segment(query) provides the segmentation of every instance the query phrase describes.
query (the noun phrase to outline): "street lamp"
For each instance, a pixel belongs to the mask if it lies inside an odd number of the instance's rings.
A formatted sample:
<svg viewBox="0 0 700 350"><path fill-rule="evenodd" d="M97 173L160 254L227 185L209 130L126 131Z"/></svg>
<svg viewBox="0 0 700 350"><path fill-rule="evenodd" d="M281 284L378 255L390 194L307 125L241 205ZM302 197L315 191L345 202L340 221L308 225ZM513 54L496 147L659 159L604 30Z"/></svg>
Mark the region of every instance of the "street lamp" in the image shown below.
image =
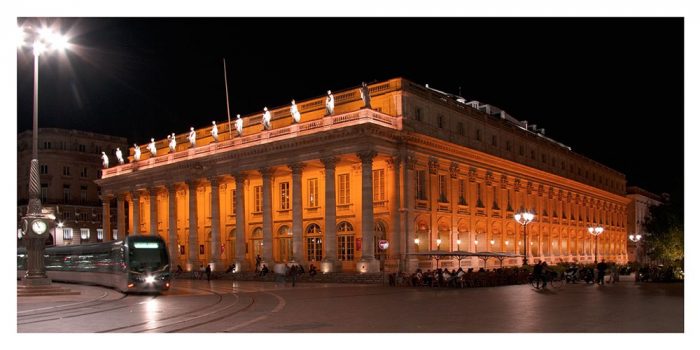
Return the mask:
<svg viewBox="0 0 700 350"><path fill-rule="evenodd" d="M635 261L638 262L639 262L638 246L638 242L641 240L642 236L641 234L630 234L629 237L630 240L635 243Z"/></svg>
<svg viewBox="0 0 700 350"><path fill-rule="evenodd" d="M593 235L595 236L595 248L594 263L597 263L597 250L598 236L602 234L604 230L604 228L600 226L597 226L593 227L588 227L588 232Z"/></svg>
<svg viewBox="0 0 700 350"><path fill-rule="evenodd" d="M18 49L22 50L30 43L33 50L34 62L33 112L32 147L32 157L30 165L29 198L26 215L23 220L25 227L32 230L29 237L27 274L24 280L27 285L38 285L51 284L47 276L43 260L44 252L44 243L47 236L42 234L47 231L48 226L53 220L50 216L42 214L42 206L40 198L40 181L38 155L38 90L39 68L39 57L45 53L64 50L69 45L66 37L53 31L49 27L38 28L27 25L18 27Z"/></svg>
<svg viewBox="0 0 700 350"><path fill-rule="evenodd" d="M461 238L460 240L459 236L456 242L457 243L457 247L458 249L456 250L460 251Z"/></svg>
<svg viewBox="0 0 700 350"><path fill-rule="evenodd" d="M440 247L442 240L438 237L436 241L437 245L437 250L440 250Z"/></svg>
<svg viewBox="0 0 700 350"><path fill-rule="evenodd" d="M515 214L514 218L517 222L523 226L524 238L523 242L528 242L527 238L527 234L526 227L528 224L534 220L535 216L533 213L521 209L521 211ZM528 249L528 245L524 243L524 254L523 265L528 265L528 255L527 251Z"/></svg>

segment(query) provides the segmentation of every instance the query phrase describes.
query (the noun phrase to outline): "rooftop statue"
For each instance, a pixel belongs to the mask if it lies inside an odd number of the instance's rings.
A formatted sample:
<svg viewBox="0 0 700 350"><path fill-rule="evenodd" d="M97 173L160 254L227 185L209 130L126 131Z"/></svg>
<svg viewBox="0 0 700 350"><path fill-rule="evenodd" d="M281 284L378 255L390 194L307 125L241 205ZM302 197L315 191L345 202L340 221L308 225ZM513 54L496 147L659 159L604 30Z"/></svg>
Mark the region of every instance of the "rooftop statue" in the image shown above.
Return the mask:
<svg viewBox="0 0 700 350"><path fill-rule="evenodd" d="M102 158L102 162L103 168L108 168L109 166L109 161L108 157L103 150L101 157Z"/></svg>
<svg viewBox="0 0 700 350"><path fill-rule="evenodd" d="M235 127L237 132L239 136L241 136L243 131L243 121L240 117L240 114L237 114L235 123Z"/></svg>
<svg viewBox="0 0 700 350"><path fill-rule="evenodd" d="M125 163L124 162L124 161L122 152L119 147L117 147L115 153L117 159L120 165Z"/></svg>
<svg viewBox="0 0 700 350"><path fill-rule="evenodd" d="M212 125L213 125L211 130L211 134L215 142L218 142L218 130L217 125L215 121L212 121Z"/></svg>
<svg viewBox="0 0 700 350"><path fill-rule="evenodd" d="M134 155L133 160L135 161L139 161L141 156L141 152L140 147L139 145L135 143L134 146Z"/></svg>
<svg viewBox="0 0 700 350"><path fill-rule="evenodd" d="M188 139L190 143L190 147L196 147L196 132L192 126L190 129L190 132L188 136Z"/></svg>
<svg viewBox="0 0 700 350"><path fill-rule="evenodd" d="M151 142L148 144L147 148L150 152L151 153L151 157L155 157L157 153L157 151L155 143L154 138L151 138Z"/></svg>
<svg viewBox="0 0 700 350"><path fill-rule="evenodd" d="M169 141L169 152L175 152L177 143L176 141L176 137L174 133L173 133L167 137Z"/></svg>
<svg viewBox="0 0 700 350"><path fill-rule="evenodd" d="M327 92L327 95L328 93L326 100L326 115L332 115L334 111L334 98L329 89Z"/></svg>
<svg viewBox="0 0 700 350"><path fill-rule="evenodd" d="M360 88L360 92L363 103L364 101L364 107L362 108L367 108L371 109L371 98L369 90L367 84L364 82L362 82L362 87Z"/></svg>
<svg viewBox="0 0 700 350"><path fill-rule="evenodd" d="M271 114L268 110L267 107L264 107L264 112L262 118L262 124L265 130L270 130L271 128Z"/></svg>
<svg viewBox="0 0 700 350"><path fill-rule="evenodd" d="M294 98L291 102L290 112L295 123L299 123L301 118L300 112L299 112L296 104Z"/></svg>

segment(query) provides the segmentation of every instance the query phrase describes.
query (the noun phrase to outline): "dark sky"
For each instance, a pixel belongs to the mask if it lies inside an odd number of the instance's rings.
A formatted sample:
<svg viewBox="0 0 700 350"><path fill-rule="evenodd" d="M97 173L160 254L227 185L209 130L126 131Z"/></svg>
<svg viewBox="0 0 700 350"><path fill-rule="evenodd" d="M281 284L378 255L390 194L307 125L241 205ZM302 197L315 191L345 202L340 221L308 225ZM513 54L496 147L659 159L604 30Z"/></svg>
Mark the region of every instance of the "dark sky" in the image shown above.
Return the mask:
<svg viewBox="0 0 700 350"><path fill-rule="evenodd" d="M66 57L42 56L40 71L40 127L73 128L127 137L131 144L207 125L213 120L226 120L222 57L227 59L231 115L260 112L263 106L274 107L288 104L291 98L303 99L324 95L325 91L357 86L363 81L382 80L399 76L455 94L461 86L462 96L501 107L519 120L526 120L546 129L546 135L572 147L574 151L626 174L629 185L636 185L657 193L668 192L677 200L682 200L683 188L684 23L682 18L225 18L105 18L43 19L69 29L77 48ZM18 132L31 128L32 96L32 62L30 53L18 54Z"/></svg>

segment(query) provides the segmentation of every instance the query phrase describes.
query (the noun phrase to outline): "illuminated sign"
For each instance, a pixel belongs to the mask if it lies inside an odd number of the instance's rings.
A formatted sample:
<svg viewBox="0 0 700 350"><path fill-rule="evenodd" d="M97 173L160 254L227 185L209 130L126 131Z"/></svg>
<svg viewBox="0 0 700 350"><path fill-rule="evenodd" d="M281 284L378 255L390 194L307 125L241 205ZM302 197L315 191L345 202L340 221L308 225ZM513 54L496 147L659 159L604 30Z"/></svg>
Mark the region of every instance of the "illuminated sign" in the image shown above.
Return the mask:
<svg viewBox="0 0 700 350"><path fill-rule="evenodd" d="M157 249L159 248L159 244L156 242L134 242L134 248L141 249Z"/></svg>

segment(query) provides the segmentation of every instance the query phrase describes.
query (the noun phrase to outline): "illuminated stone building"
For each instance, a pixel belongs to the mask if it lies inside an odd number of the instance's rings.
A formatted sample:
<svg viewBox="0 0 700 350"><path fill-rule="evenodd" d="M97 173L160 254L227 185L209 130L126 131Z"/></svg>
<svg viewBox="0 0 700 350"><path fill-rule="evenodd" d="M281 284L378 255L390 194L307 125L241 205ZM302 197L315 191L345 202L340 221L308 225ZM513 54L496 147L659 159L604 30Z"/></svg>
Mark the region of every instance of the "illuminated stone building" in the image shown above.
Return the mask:
<svg viewBox="0 0 700 350"><path fill-rule="evenodd" d="M157 140L157 156L151 157L143 144L141 160L105 170L98 184L118 203L118 234L137 233L159 234L167 240L176 263L191 268L212 262L217 269L236 261L242 269L252 269L258 253L267 264L292 260L305 264L313 262L324 271L379 271L381 260L387 270L425 268L434 268L436 263L410 254L434 250L522 253L523 230L512 217L520 207L535 212L535 220L527 226L530 260L593 262L595 240L586 228L597 223L606 229L597 242L599 259L627 261L625 175L580 155L543 135L545 131L516 120L494 106L484 105L397 78L369 85L371 108L365 108L358 87L334 93L336 110L326 116L325 96L298 102L301 120L295 124L287 106L272 109L271 129L265 130L261 124L262 112L244 117L242 136L219 120L219 142L214 142L208 126L197 130L196 147L190 147L185 134L178 134L176 152L169 152L166 140ZM459 261L440 260L441 267L476 267L479 261L470 258ZM520 257L504 260L505 266L522 264ZM387 251L377 249L379 239L390 242ZM129 222L125 221L125 209L134 214ZM489 268L498 262L488 261Z"/></svg>
<svg viewBox="0 0 700 350"><path fill-rule="evenodd" d="M51 238L56 245L79 244L83 242L93 242L102 241L106 232L102 231L103 219L102 205L99 196L99 189L94 181L100 177L100 154L104 152L113 155L116 148L127 149L127 142L126 138L81 131L51 128L39 128L38 138L41 189L40 198L43 206L53 209L56 219L63 227L51 230ZM18 206L18 228L22 217L26 212L28 198L30 161L32 157L32 131L28 130L18 134L18 176L17 180ZM111 215L112 220L116 222L116 210Z"/></svg>
<svg viewBox="0 0 700 350"><path fill-rule="evenodd" d="M628 207L628 223L629 233L633 235L638 234L642 236L640 241L635 243L628 239L628 257L629 261L638 261L644 263L648 263L646 256L644 245L644 238L647 234L644 228L644 223L649 217L649 207L661 205L664 201L662 197L638 187L631 186L627 188L627 196L630 200Z"/></svg>

